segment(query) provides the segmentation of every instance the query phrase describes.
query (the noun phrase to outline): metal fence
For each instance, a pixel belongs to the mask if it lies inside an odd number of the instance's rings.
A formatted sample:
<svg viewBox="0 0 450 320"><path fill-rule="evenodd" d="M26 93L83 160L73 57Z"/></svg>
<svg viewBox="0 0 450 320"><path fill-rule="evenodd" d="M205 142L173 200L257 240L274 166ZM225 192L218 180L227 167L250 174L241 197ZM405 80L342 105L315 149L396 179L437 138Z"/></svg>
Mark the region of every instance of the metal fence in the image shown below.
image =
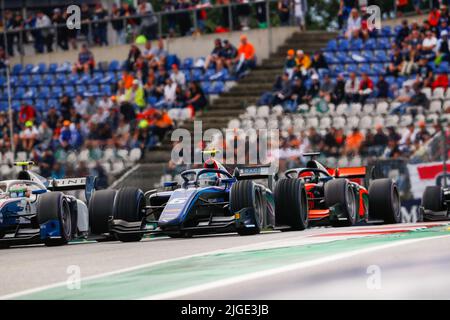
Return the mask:
<svg viewBox="0 0 450 320"><path fill-rule="evenodd" d="M150 40L169 37L190 35L198 33L207 34L261 28L270 28L274 26L292 26L296 24L291 9L290 18L285 22L278 11L278 0L256 0L248 3L234 3L182 10L157 12L144 15L138 15L123 17L115 17L111 15L105 20L81 21L81 30L74 30L69 36L75 36L78 41L84 41L92 46L102 42L106 44L127 44L135 40L136 36L143 34ZM42 46L46 49L44 44L51 43L48 47L53 51L63 50L61 44L63 39L69 31L66 24L54 25L43 28L36 28L26 24L20 28L4 30L0 36L7 39L0 39L2 44L9 48L9 53L24 55L29 55L50 50L42 50ZM332 8L320 6L318 1L308 0L309 13L306 20L311 23L325 10L337 10L336 5ZM379 5L385 18L397 13L397 0L381 1L373 0L366 3ZM434 0L419 0L421 4L421 9L426 10L432 7ZM411 0L409 5L401 11L407 13L413 11L414 7ZM331 19L337 19L337 12L327 12ZM271 32L268 32L268 43L271 48L272 37ZM99 37L106 37L105 41L99 41Z"/></svg>

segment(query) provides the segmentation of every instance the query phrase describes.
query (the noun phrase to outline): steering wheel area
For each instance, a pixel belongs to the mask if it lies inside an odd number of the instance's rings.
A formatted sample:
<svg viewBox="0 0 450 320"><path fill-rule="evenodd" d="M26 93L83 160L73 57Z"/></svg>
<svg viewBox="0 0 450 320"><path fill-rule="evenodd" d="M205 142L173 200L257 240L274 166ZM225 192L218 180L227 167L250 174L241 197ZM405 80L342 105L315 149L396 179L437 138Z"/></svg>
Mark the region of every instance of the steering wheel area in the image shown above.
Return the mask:
<svg viewBox="0 0 450 320"><path fill-rule="evenodd" d="M214 185L220 185L221 181L221 175L225 175L226 179L231 179L233 178L231 174L230 174L226 171L218 169L201 169L199 170L188 170L181 173L181 176L184 181L184 185L188 185L191 184L195 186L199 186L200 184L200 179L201 177L211 173L216 174L217 179L214 183ZM194 177L194 179L191 178Z"/></svg>

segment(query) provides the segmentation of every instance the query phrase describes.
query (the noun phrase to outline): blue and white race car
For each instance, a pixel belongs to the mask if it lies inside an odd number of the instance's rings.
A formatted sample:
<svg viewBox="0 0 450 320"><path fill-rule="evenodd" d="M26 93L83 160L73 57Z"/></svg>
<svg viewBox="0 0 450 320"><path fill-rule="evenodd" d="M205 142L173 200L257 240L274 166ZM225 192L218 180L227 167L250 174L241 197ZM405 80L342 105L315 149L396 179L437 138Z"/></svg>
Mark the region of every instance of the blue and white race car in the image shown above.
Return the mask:
<svg viewBox="0 0 450 320"><path fill-rule="evenodd" d="M275 228L302 230L307 227L307 209L306 194L303 183L299 180L292 180L291 185L282 190L272 192L274 178L267 167L244 168L236 171L233 176L215 159L213 153L211 158L204 162L204 168L184 171L181 175L183 181L182 186L175 182L166 183L163 191L152 190L145 193L136 188L128 187L117 190L100 190L93 193L89 206L89 215L92 232L97 234L114 235L119 241L139 241L144 234L156 234L160 233L176 238L202 234L236 232L241 235L249 235L258 234L262 229ZM275 212L275 201L290 202L291 209L284 212ZM256 182L258 180L268 180L266 184Z"/></svg>
<svg viewBox="0 0 450 320"><path fill-rule="evenodd" d="M88 201L94 188L95 178L91 177L52 180L48 180L27 169L33 162L18 162L14 164L22 168L15 180L0 181L0 247L8 247L12 245L43 243L49 246L63 245L78 237L86 237L89 231L88 219L88 209L86 203L70 195L64 194L63 191L77 190L84 189L86 198Z"/></svg>

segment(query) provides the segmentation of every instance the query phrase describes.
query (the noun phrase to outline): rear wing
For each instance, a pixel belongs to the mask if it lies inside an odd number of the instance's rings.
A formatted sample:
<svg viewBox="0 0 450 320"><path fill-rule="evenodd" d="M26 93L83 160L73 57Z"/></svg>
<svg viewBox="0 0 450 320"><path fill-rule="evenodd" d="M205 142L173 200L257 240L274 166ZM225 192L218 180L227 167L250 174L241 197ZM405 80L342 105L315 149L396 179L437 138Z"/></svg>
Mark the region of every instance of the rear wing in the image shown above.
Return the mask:
<svg viewBox="0 0 450 320"><path fill-rule="evenodd" d="M47 189L51 191L59 191L63 192L66 191L85 190L86 199L88 202L95 188L96 177L92 176L87 176L89 177L73 178L59 179L55 179L49 180L48 184Z"/></svg>
<svg viewBox="0 0 450 320"><path fill-rule="evenodd" d="M341 178L357 179L358 178L366 178L367 171L367 167L349 167L345 168L339 168L335 170L335 176Z"/></svg>
<svg viewBox="0 0 450 320"><path fill-rule="evenodd" d="M236 168L234 174L237 180L246 180L267 179L268 181L268 185L269 189L273 190L272 186L273 188L275 174L271 171L269 166L257 166L253 167L250 167Z"/></svg>

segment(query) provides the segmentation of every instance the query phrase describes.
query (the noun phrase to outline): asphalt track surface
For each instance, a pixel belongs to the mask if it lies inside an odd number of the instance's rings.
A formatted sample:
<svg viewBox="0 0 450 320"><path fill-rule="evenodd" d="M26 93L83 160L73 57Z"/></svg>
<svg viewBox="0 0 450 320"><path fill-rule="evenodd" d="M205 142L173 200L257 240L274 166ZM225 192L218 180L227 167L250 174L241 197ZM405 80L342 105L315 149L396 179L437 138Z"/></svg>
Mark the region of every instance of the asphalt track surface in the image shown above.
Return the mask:
<svg viewBox="0 0 450 320"><path fill-rule="evenodd" d="M299 232L270 232L255 236L243 237L232 234L196 237L189 239L154 238L135 243L110 242L73 244L62 247L27 246L0 250L0 299L254 299L450 299L450 276L448 272L450 265L450 227L446 224L432 224L428 223L342 228L317 228ZM67 282L71 277L74 265L81 275L80 290L68 289Z"/></svg>

